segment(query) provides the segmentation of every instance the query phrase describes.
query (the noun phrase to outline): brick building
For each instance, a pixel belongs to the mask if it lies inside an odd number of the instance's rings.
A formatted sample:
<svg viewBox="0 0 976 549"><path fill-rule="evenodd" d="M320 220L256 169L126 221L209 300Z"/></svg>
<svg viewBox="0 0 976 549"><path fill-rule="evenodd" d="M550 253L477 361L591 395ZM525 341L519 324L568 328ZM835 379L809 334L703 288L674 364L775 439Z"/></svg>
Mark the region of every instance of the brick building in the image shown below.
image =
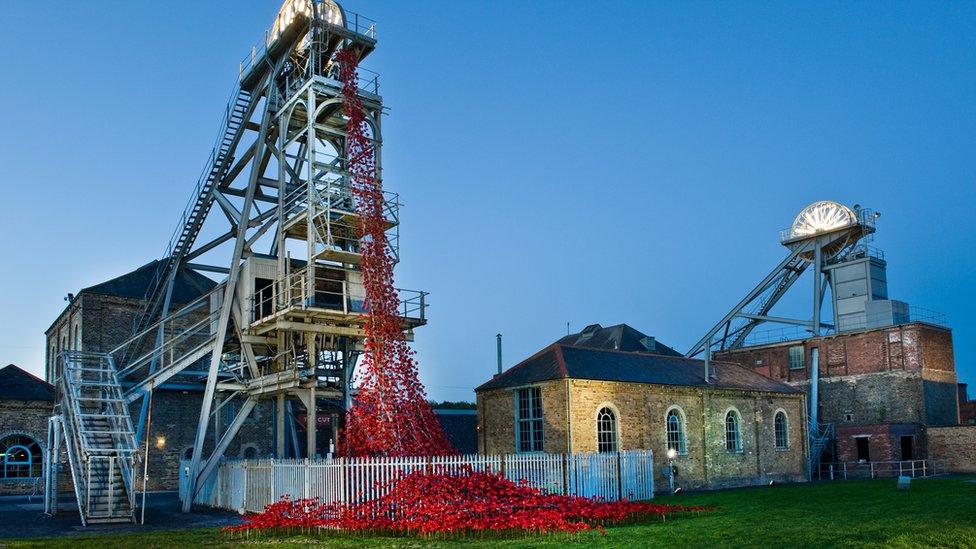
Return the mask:
<svg viewBox="0 0 976 549"><path fill-rule="evenodd" d="M55 392L54 387L13 364L0 369L0 495L32 493L43 493L43 461L47 444L47 425L53 409Z"/></svg>
<svg viewBox="0 0 976 549"><path fill-rule="evenodd" d="M687 488L716 488L767 483L771 480L800 481L807 479L806 401L803 391L731 363L712 361L712 373L706 381L704 362L683 357L674 350L625 325L603 328L596 324L560 340L476 388L480 453L565 452L601 452L635 449L652 449L659 463L665 463L669 448L676 450L677 485ZM658 489L667 489L667 479L661 475L654 480Z"/></svg>
<svg viewBox="0 0 976 549"><path fill-rule="evenodd" d="M953 354L951 331L947 328L923 322L909 322L879 328L848 331L826 337L753 346L715 353L715 359L735 362L754 371L808 392L810 387L812 350L819 349L819 413L821 422L832 424L835 430L835 444L822 461L889 461L945 457L928 451L925 431L927 427L955 425L959 423L958 391Z"/></svg>
<svg viewBox="0 0 976 549"><path fill-rule="evenodd" d="M129 338L144 308L144 296L161 262L153 261L129 273L69 295L69 303L45 333L47 345L46 378L53 383L59 376L58 354L64 350L108 352L122 344ZM153 398L153 412L149 435L149 488L163 490L178 489L179 461L190 457L203 396L205 373L191 366L183 373L156 389ZM276 412L271 402L261 402L253 411L226 453L227 457L266 457L271 455L274 423L269 417ZM210 279L191 271L180 273L174 285L172 302L175 309L208 294L217 284ZM205 449L209 453L223 427L234 418L236 411L232 402L224 406L215 414ZM140 416L142 399L130 404L130 415L134 420Z"/></svg>

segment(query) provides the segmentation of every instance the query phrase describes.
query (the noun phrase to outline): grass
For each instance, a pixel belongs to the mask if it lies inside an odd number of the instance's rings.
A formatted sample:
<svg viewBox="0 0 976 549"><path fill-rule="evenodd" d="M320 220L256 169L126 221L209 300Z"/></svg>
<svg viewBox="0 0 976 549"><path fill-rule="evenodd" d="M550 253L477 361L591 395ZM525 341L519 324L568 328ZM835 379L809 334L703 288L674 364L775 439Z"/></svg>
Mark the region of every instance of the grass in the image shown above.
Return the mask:
<svg viewBox="0 0 976 549"><path fill-rule="evenodd" d="M855 547L976 547L976 483L971 476L913 480L910 491L896 492L894 479L868 480L752 488L657 498L657 502L717 506L713 512L679 516L660 521L608 528L605 535L595 532L573 535L549 535L494 539L471 536L444 540L427 538L335 535L262 535L248 539L228 536L215 529L162 531L128 534L0 541L0 547L137 547L141 549L178 546L186 548L231 545L262 547L305 547L318 544L331 547L450 547L461 545L472 547L562 547L568 545L607 547L646 547L650 546L713 547L761 546L765 548L842 546Z"/></svg>

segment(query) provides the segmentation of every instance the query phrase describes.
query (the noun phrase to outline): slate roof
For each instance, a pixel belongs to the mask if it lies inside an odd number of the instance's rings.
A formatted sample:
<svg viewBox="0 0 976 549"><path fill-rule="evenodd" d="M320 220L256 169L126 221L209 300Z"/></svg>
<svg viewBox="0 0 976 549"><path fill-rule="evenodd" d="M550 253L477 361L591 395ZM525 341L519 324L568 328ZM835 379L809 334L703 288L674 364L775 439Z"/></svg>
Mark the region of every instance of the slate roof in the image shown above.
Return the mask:
<svg viewBox="0 0 976 549"><path fill-rule="evenodd" d="M12 400L29 401L36 400L53 402L55 395L55 387L15 365L11 364L0 370L0 400Z"/></svg>
<svg viewBox="0 0 976 549"><path fill-rule="evenodd" d="M163 260L154 260L142 266L135 270L110 280L83 289L78 293L85 292L118 297L140 299L144 298L157 271L163 268ZM182 304L188 303L210 291L218 284L209 278L192 270L181 270L176 279L173 290L172 302Z"/></svg>
<svg viewBox="0 0 976 549"><path fill-rule="evenodd" d="M647 352L670 356L683 356L681 353L666 345L626 324L620 324L608 327L603 327L599 324L593 324L586 327L579 333L571 334L560 339L555 343L572 346L634 352Z"/></svg>
<svg viewBox="0 0 976 549"><path fill-rule="evenodd" d="M570 378L577 379L641 383L678 386L705 387L786 393L800 393L799 389L766 377L733 363L712 361L711 366L715 376L707 385L704 378L704 361L682 357L641 352L629 352L564 345L557 342L476 388L476 392L493 389L516 387L549 380Z"/></svg>

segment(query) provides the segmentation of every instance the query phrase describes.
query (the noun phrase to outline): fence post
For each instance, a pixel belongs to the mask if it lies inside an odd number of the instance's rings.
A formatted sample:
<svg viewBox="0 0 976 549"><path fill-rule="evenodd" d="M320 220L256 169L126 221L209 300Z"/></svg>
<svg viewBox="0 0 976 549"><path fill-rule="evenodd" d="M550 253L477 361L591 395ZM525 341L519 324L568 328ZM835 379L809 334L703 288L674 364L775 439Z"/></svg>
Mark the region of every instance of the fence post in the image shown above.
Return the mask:
<svg viewBox="0 0 976 549"><path fill-rule="evenodd" d="M926 476L927 472L926 471L926 461L923 460L922 462L923 472L923 477Z"/></svg>
<svg viewBox="0 0 976 549"><path fill-rule="evenodd" d="M304 481L304 499L310 499L310 478L309 480L311 469L311 460L306 458L305 462Z"/></svg>
<svg viewBox="0 0 976 549"><path fill-rule="evenodd" d="M843 462L843 472L844 480L847 480L847 463L845 462Z"/></svg>
<svg viewBox="0 0 976 549"><path fill-rule="evenodd" d="M567 454L563 453L561 461L562 467L563 491L564 496L569 494L568 478L568 458Z"/></svg>
<svg viewBox="0 0 976 549"><path fill-rule="evenodd" d="M617 497L617 501L623 500L622 496L623 484L622 480L621 471L621 452L618 451L616 454L616 465Z"/></svg>
<svg viewBox="0 0 976 549"><path fill-rule="evenodd" d="M873 479L875 478L874 463L875 462L870 462L870 470L871 478Z"/></svg>
<svg viewBox="0 0 976 549"><path fill-rule="evenodd" d="M915 478L916 472L915 462L914 459L911 463L912 469L912 478Z"/></svg>
<svg viewBox="0 0 976 549"><path fill-rule="evenodd" d="M248 463L246 460L243 465L243 487L242 506L242 510L247 510L248 476Z"/></svg>

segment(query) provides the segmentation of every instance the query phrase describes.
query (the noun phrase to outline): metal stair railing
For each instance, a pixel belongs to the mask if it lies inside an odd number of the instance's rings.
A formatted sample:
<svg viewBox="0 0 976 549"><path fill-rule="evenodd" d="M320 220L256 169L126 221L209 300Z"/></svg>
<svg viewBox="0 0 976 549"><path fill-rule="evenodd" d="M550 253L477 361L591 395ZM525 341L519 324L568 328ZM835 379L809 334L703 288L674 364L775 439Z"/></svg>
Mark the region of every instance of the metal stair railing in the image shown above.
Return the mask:
<svg viewBox="0 0 976 549"><path fill-rule="evenodd" d="M214 325L219 317L220 309L211 307L211 297L223 294L224 284L219 284L214 289L173 313L155 322L108 353L111 358L126 361L118 372L119 379L132 385L124 391L125 399L130 402L136 399L153 383L157 386L210 353L212 349L214 337ZM162 341L144 339L150 335L162 334ZM128 348L135 356L125 359L125 352ZM143 341L140 347L134 347L139 341Z"/></svg>
<svg viewBox="0 0 976 549"><path fill-rule="evenodd" d="M834 423L819 423L810 425L811 442L810 455L811 470L816 470L824 451L834 437Z"/></svg>
<svg viewBox="0 0 976 549"><path fill-rule="evenodd" d="M65 419L63 423L76 494L83 522L132 520L134 516L134 494L132 478L133 461L136 450L131 421L114 365L108 354L66 350L62 355L59 407ZM121 498L116 499L116 477L121 483Z"/></svg>
<svg viewBox="0 0 976 549"><path fill-rule="evenodd" d="M231 167L234 158L232 153L241 138L246 121L245 116L251 107L252 97L250 93L236 85L225 109L220 125L221 130L177 226L166 248L162 267L157 270L147 289L144 301L144 306L133 332L141 332L154 316L157 309L162 303L164 283L193 244L213 203L213 189Z"/></svg>

